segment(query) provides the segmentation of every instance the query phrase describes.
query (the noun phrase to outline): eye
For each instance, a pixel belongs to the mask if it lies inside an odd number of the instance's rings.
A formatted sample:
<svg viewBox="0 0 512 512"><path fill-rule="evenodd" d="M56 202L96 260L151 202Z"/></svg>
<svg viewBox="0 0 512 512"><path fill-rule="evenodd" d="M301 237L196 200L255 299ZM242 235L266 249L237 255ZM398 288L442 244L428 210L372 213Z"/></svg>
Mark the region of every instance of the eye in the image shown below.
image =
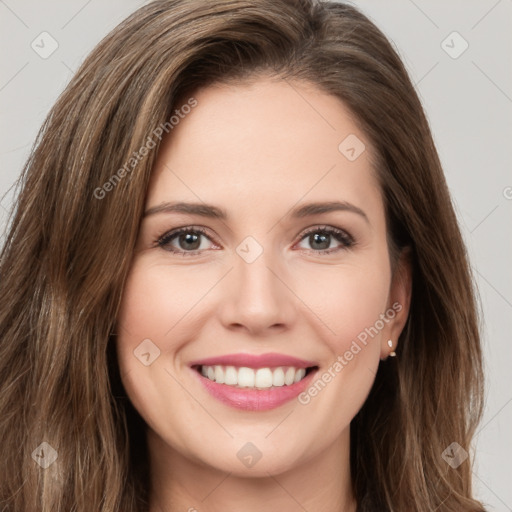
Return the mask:
<svg viewBox="0 0 512 512"><path fill-rule="evenodd" d="M156 245L167 251L185 256L196 255L205 250L213 248L208 246L208 241L217 248L208 235L206 230L200 227L188 227L184 228L178 228L161 236L156 242ZM319 226L308 229L302 236L301 242L305 242L310 244L311 249L309 249L299 246L301 248L317 254L326 254L349 248L355 245L353 237L343 230L329 226Z"/></svg>
<svg viewBox="0 0 512 512"><path fill-rule="evenodd" d="M310 250L317 254L326 254L335 252L355 246L355 241L351 235L340 229L329 226L317 226L306 231L301 238L301 242L305 241L310 244L311 249ZM338 246L336 248L336 242L338 242Z"/></svg>
<svg viewBox="0 0 512 512"><path fill-rule="evenodd" d="M210 248L207 243L203 243L205 239L211 241L210 237L208 237L205 229L197 227L189 227L185 228L180 228L167 233L162 236L157 240L156 244L163 249L174 253L181 254L184 256L192 255L196 255L202 251Z"/></svg>

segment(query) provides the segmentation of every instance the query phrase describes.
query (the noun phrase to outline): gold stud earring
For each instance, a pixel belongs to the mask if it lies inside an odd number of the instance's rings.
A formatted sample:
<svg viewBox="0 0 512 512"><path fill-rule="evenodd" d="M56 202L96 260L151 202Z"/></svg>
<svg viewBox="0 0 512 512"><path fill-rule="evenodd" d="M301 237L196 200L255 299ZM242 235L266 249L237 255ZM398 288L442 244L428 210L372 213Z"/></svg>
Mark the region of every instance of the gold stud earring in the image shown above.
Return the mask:
<svg viewBox="0 0 512 512"><path fill-rule="evenodd" d="M394 347L393 346L393 343L391 339L387 341L387 343L390 348ZM388 354L392 357L395 357L396 356L396 352L394 351L393 351Z"/></svg>

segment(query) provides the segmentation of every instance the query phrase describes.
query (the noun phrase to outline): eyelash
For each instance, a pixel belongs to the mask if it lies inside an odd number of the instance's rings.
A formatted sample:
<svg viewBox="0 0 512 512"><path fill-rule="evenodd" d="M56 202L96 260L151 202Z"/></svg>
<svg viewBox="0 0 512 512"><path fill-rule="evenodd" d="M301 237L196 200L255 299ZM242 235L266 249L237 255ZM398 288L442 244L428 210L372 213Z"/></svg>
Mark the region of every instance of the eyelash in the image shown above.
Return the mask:
<svg viewBox="0 0 512 512"><path fill-rule="evenodd" d="M342 250L351 248L356 245L354 238L345 231L329 226L315 226L302 233L299 242L314 233L320 233L330 235L342 244L342 247L317 250L309 249L311 250L301 249L301 251L312 252L315 254L328 254ZM206 229L199 227L188 227L184 228L178 228L164 234L155 241L156 246L175 254L180 254L183 256L194 256L202 252L203 250L187 251L165 248L173 239L182 234L201 234L213 242L207 233Z"/></svg>

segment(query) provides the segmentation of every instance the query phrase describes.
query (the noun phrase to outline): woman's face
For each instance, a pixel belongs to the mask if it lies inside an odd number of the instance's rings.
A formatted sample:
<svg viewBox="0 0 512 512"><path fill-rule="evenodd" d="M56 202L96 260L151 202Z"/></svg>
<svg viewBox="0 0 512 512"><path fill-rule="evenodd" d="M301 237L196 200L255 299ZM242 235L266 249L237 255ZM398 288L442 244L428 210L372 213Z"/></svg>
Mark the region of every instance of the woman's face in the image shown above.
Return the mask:
<svg viewBox="0 0 512 512"><path fill-rule="evenodd" d="M294 468L336 446L347 445L349 425L369 394L381 358L394 349L408 312L408 285L391 274L383 201L370 161L371 146L340 100L304 83L260 79L251 85L207 88L196 93L197 107L182 110L180 119L162 144L153 173L135 255L123 297L117 328L117 349L123 384L131 401L149 427L149 434L162 453L235 474L268 475Z"/></svg>

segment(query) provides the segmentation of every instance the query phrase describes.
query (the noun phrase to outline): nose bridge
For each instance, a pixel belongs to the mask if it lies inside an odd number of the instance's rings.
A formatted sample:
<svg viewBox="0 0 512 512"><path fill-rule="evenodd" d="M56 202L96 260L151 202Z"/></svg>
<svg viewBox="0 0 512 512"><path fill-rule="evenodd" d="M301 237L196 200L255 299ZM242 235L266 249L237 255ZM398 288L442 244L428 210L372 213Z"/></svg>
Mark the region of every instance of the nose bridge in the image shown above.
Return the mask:
<svg viewBox="0 0 512 512"><path fill-rule="evenodd" d="M237 247L233 262L234 269L230 274L231 285L228 292L223 296L222 315L222 320L225 325L242 325L252 332L260 331L267 328L278 325L282 326L291 322L294 310L293 295L281 280L285 281L284 277L277 277L285 271L277 254L270 248L265 248L249 236Z"/></svg>

